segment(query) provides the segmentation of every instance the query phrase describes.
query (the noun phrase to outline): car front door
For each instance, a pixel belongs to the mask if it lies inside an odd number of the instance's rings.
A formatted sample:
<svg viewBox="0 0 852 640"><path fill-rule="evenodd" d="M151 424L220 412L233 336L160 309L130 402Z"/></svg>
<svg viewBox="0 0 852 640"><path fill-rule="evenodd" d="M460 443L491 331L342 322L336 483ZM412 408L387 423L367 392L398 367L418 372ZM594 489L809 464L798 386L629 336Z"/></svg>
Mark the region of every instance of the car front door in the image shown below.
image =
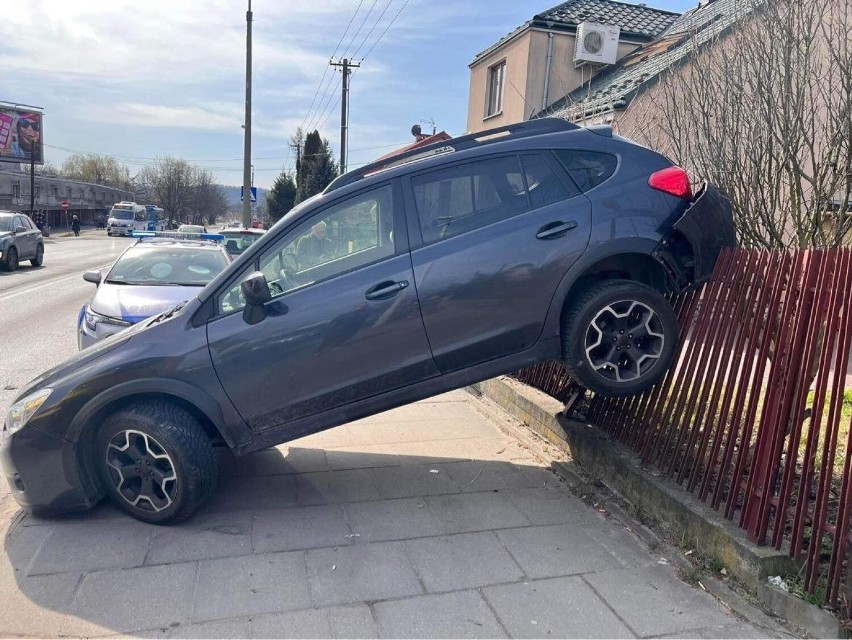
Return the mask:
<svg viewBox="0 0 852 640"><path fill-rule="evenodd" d="M545 318L559 282L588 244L591 225L591 204L547 151L485 158L413 176L407 189L410 236L422 245L412 250L412 260L425 326L435 359L442 372L452 371L528 349L536 343L542 331Z"/></svg>
<svg viewBox="0 0 852 640"><path fill-rule="evenodd" d="M15 245L18 251L19 260L31 259L35 256L36 242L36 231L23 216L15 216L14 220L14 224L16 232ZM18 231L21 227L25 231Z"/></svg>
<svg viewBox="0 0 852 640"><path fill-rule="evenodd" d="M208 322L208 339L213 365L229 397L252 429L261 431L345 405L433 377L439 373L429 350L415 288L398 184L389 183L334 203L287 231L234 280L225 285L216 300L218 316ZM258 267L269 283L273 298L265 305L266 318L250 326L243 318L239 283Z"/></svg>

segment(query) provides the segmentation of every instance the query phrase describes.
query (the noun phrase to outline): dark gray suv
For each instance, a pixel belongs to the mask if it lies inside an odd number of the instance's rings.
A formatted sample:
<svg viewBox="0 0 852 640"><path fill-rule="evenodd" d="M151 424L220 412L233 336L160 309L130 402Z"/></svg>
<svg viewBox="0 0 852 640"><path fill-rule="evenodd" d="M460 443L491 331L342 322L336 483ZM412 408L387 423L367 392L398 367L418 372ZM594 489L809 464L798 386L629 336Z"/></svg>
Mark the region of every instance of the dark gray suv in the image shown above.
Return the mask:
<svg viewBox="0 0 852 640"><path fill-rule="evenodd" d="M614 135L609 127L584 129L560 120L542 119L454 139L350 172L336 179L324 192L293 209L188 303L117 334L34 380L13 404L5 423L0 459L14 496L25 509L46 513L91 507L107 493L131 515L149 522L173 522L188 517L212 494L217 475L216 446L226 446L239 456L538 362L561 357L578 381L600 394L638 394L659 379L670 364L678 338L677 320L665 296L707 279L722 248L736 243L730 209L712 187L704 184L694 197L686 173L661 155Z"/></svg>

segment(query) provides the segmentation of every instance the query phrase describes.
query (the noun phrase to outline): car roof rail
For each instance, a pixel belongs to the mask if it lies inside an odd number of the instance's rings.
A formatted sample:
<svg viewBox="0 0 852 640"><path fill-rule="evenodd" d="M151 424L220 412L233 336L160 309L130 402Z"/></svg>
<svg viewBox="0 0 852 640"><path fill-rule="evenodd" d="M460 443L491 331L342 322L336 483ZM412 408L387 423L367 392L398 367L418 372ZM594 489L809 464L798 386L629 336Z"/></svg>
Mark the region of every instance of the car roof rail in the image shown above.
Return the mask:
<svg viewBox="0 0 852 640"><path fill-rule="evenodd" d="M392 157L375 161L338 177L327 186L323 193L328 193L373 174L399 166L438 155L454 152L494 142L545 134L580 129L581 127L564 119L551 117L532 120L503 126L437 142L423 147L416 148Z"/></svg>

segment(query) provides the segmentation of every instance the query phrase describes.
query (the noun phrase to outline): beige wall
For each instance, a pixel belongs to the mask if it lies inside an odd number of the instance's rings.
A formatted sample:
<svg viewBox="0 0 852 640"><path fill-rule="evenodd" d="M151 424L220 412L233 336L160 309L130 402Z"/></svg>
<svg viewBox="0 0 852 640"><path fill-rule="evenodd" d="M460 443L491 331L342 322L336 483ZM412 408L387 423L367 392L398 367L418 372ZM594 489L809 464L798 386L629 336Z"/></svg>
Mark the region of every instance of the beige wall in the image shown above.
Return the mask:
<svg viewBox="0 0 852 640"><path fill-rule="evenodd" d="M596 68L588 65L578 68L574 64L575 35L553 32L553 54L546 106L550 106L588 81L591 73L603 71L606 67ZM532 30L531 35L526 95L527 102L536 107L536 111L541 110L547 64L548 32L543 30ZM638 48L638 44L623 41L619 43L617 57L620 59Z"/></svg>
<svg viewBox="0 0 852 640"><path fill-rule="evenodd" d="M471 66L471 74L467 123L467 131L474 132L528 120L532 114L541 110L547 64L548 34L546 30L528 29ZM575 35L553 31L553 51L548 92L547 106L551 105L581 85L584 79L588 81L591 67L576 68L573 62ZM502 114L485 119L485 111L489 68L506 59L506 77L504 84ZM618 53L619 59L639 47L636 43L620 42Z"/></svg>
<svg viewBox="0 0 852 640"><path fill-rule="evenodd" d="M530 111L525 106L521 92L525 90L530 46L529 47L530 32L526 31L479 61L471 67L471 76L467 125L467 131L473 132L518 122L528 119ZM505 58L506 66L503 93L503 108L501 114L485 119L485 110L489 68Z"/></svg>

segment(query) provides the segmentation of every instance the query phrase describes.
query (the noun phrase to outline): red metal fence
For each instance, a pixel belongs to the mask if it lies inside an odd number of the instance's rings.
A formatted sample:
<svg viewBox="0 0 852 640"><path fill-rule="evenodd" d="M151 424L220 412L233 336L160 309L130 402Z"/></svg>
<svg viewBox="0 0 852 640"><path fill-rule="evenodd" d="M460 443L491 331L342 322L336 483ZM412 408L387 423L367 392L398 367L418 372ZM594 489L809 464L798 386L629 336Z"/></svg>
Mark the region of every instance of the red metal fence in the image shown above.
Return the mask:
<svg viewBox="0 0 852 640"><path fill-rule="evenodd" d="M682 339L676 362L662 382L642 396L622 399L591 397L586 418L640 453L643 459L739 524L754 542L782 549L803 562L803 588L836 607L845 578L852 502L851 392L846 389L852 333L852 250L840 249L790 252L754 250L724 251L712 278L701 290L673 298L679 314ZM559 364L549 363L519 372L518 378L558 397L566 395L570 379Z"/></svg>

